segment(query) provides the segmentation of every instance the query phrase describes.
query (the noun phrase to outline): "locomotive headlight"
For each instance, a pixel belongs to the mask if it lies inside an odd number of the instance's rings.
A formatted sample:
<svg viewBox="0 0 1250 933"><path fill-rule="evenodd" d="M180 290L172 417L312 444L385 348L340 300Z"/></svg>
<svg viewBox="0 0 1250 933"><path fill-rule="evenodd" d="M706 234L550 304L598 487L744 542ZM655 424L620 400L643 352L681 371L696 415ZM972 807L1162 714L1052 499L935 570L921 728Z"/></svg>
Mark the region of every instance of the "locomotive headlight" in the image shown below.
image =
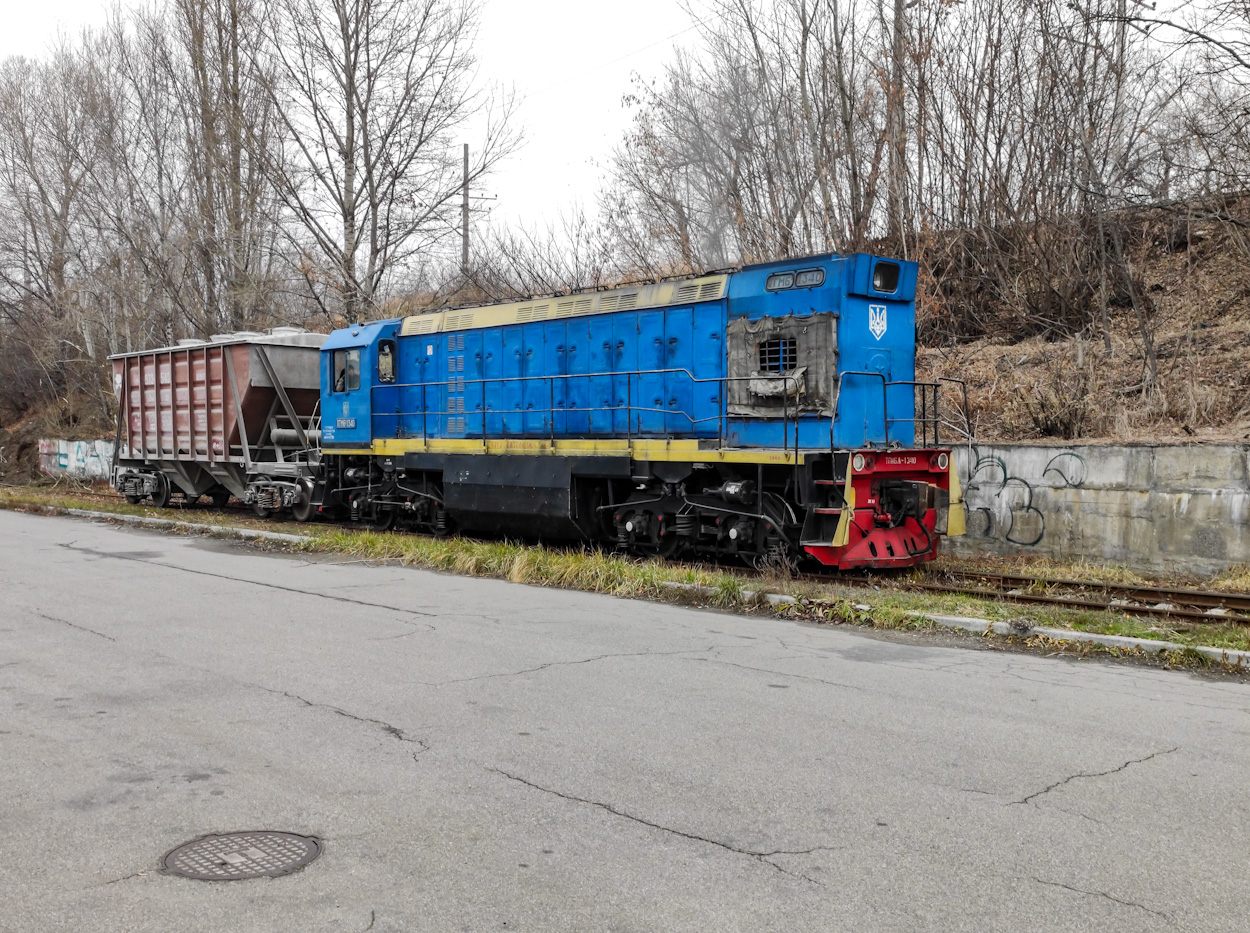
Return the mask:
<svg viewBox="0 0 1250 933"><path fill-rule="evenodd" d="M949 465L949 456L945 453L940 453L937 458L937 465L939 470L946 470Z"/></svg>
<svg viewBox="0 0 1250 933"><path fill-rule="evenodd" d="M864 455L856 452L852 459L852 466L854 471L861 472L864 470L866 462Z"/></svg>

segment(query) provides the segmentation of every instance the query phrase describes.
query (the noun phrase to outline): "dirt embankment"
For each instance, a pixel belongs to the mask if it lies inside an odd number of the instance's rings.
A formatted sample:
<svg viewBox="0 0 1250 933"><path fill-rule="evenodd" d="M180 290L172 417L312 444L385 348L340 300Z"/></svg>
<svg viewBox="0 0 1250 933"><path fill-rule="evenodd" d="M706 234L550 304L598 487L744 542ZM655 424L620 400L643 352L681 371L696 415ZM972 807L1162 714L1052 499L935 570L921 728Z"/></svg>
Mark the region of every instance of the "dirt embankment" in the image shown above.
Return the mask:
<svg viewBox="0 0 1250 933"><path fill-rule="evenodd" d="M39 466L39 441L43 438L74 440L113 439L115 429L98 415L89 413L98 411L98 406L71 400L61 401L53 405L32 409L18 418L0 423L0 482L11 484L27 483L44 476Z"/></svg>
<svg viewBox="0 0 1250 933"><path fill-rule="evenodd" d="M1139 291L1149 312L1145 325L1157 360L1152 384L1140 311L1121 302L1111 304L1109 334L1096 325L1077 335L1020 338L1007 323L975 339L919 349L918 379L949 377L966 380L976 437L985 440L1066 440L1132 442L1238 442L1250 440L1250 256L1240 244L1214 223L1179 249L1165 239L1143 236L1137 244L1134 266ZM958 393L944 389L944 400L954 402ZM1003 314L1002 321L1019 320L1017 315Z"/></svg>

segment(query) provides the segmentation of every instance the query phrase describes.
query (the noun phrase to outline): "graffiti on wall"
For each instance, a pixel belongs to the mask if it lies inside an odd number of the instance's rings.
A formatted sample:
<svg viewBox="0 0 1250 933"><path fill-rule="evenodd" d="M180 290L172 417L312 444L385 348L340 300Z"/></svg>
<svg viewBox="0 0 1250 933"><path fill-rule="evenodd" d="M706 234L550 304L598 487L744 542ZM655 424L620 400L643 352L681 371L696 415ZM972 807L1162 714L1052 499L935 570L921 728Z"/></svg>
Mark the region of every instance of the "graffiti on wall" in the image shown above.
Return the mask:
<svg viewBox="0 0 1250 933"><path fill-rule="evenodd" d="M41 439L39 443L40 466L43 471L55 477L68 476L78 479L110 479L114 447L112 441L77 441Z"/></svg>
<svg viewBox="0 0 1250 933"><path fill-rule="evenodd" d="M999 539L1008 543L1025 547L1037 546L1043 539L1046 531L1046 514L1035 505L1035 491L1040 488L1081 488L1087 479L1088 468L1083 456L1071 451L1063 451L1052 456L1038 475L1032 475L1029 469L1014 470L1003 456L982 451L974 446L971 450L969 475L964 487L964 498L968 516L968 535Z"/></svg>

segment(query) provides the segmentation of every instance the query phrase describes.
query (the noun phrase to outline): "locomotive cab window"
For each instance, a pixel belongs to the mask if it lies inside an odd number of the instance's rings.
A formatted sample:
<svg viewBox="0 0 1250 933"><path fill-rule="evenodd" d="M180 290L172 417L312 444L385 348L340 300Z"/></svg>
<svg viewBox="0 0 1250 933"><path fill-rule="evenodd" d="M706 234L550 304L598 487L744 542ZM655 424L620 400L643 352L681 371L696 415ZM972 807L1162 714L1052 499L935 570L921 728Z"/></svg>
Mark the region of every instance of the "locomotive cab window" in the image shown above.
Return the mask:
<svg viewBox="0 0 1250 933"><path fill-rule="evenodd" d="M889 293L897 290L900 276L900 268L897 263L881 261L875 264L873 274L873 289L879 292Z"/></svg>
<svg viewBox="0 0 1250 933"><path fill-rule="evenodd" d="M793 273L788 272L784 273L775 273L767 277L765 285L766 290L773 291L791 288L794 284L795 277Z"/></svg>
<svg viewBox="0 0 1250 933"><path fill-rule="evenodd" d="M383 340L379 342L378 353L378 383L394 383L396 379L396 351L395 342L390 340Z"/></svg>
<svg viewBox="0 0 1250 933"><path fill-rule="evenodd" d="M334 392L354 391L360 388L360 352L359 348L334 350L332 355L333 387Z"/></svg>
<svg viewBox="0 0 1250 933"><path fill-rule="evenodd" d="M772 338L761 342L758 346L759 360L759 373L783 373L793 371L797 366L797 340L793 338Z"/></svg>

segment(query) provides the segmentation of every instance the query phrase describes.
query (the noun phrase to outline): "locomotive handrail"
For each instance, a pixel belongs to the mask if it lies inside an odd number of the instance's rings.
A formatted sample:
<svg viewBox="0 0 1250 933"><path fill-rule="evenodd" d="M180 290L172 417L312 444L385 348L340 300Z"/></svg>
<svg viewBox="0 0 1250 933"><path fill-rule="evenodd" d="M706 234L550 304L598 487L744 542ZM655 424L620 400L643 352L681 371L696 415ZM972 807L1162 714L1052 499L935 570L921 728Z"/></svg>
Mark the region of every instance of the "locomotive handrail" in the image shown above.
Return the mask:
<svg viewBox="0 0 1250 933"><path fill-rule="evenodd" d="M939 426L941 422L939 403L940 381L960 382L960 380L940 380L936 382L927 382L915 380L888 380L883 373L872 371L845 371L839 374L834 418L830 422L830 449L834 448L833 436L834 424L838 416L838 409L842 396L842 384L845 376L864 376L880 379L882 384L882 414L884 442L888 447L890 440L889 433L891 423L912 423L914 443L914 428L919 424L922 434L922 444L928 447L928 427L932 423L934 434L933 445L940 445ZM910 386L920 390L921 402L919 416L915 414L913 398L913 417L889 417L888 400L889 388L897 386ZM933 389L933 413L929 414L927 389Z"/></svg>
<svg viewBox="0 0 1250 933"><path fill-rule="evenodd" d="M397 418L422 416L422 442L429 443L428 416L444 417L454 413L443 409L430 410L427 399L428 389L452 385L461 391L469 385L482 386L482 405L488 405L484 389L486 384L549 381L549 408L499 409L484 407L473 415L483 418L484 435L486 414L531 413L548 413L548 435L554 440L555 412L614 412L622 410L616 407L556 407L554 397L555 380L625 377L626 381L626 437L631 440L634 432L632 415L637 411L682 416L693 425L715 420L718 424L718 446L724 446L725 424L730 418L726 394L723 389L718 395L718 413L714 416L696 418L684 409L658 408L633 405L633 377L661 375L684 375L694 384L717 384L724 387L729 383L759 379L782 380L786 382L786 389L798 389L799 377L792 373L763 373L746 376L697 377L684 367L663 369L464 378L421 382L374 384L369 385L371 405L374 391L393 390L398 398L399 390L421 388L421 411L402 411L370 412L371 417L392 417ZM788 391L783 393L783 449L789 451L791 414ZM798 460L800 411L796 400L794 408L794 459Z"/></svg>
<svg viewBox="0 0 1250 933"><path fill-rule="evenodd" d="M889 424L887 396L887 382L886 377L883 373L872 371L844 371L839 374L837 389L837 393L834 403L834 414L830 421L830 445L831 453L834 448L834 425L837 420L838 412L842 397L842 384L846 376L863 376L879 378L882 383L883 396L882 401L883 423L884 442L888 447L889 441Z"/></svg>
<svg viewBox="0 0 1250 933"><path fill-rule="evenodd" d="M886 382L886 387L894 386L909 385L916 389L920 389L921 403L921 416L909 418L894 418L894 422L911 422L913 426L920 425L922 432L922 446L928 447L928 426L932 422L934 433L934 446L939 445L937 391L940 385L935 382L927 382L902 380ZM934 388L934 414L931 419L927 414L927 397L926 388Z"/></svg>
<svg viewBox="0 0 1250 933"><path fill-rule="evenodd" d="M945 425L962 433L967 439L972 440L970 417L968 411L966 383L962 380L940 376L936 382L911 381L905 380L888 382L886 387L908 385L920 390L921 412L918 417L890 419L895 422L908 422L921 427L924 446L928 446L928 427L932 424L934 435L933 446L941 446L940 435L940 426ZM958 383L963 389L963 412L966 426L962 428L955 423L941 418L940 401L940 389L943 382ZM928 412L928 397L927 389L932 389L933 407L932 416Z"/></svg>

